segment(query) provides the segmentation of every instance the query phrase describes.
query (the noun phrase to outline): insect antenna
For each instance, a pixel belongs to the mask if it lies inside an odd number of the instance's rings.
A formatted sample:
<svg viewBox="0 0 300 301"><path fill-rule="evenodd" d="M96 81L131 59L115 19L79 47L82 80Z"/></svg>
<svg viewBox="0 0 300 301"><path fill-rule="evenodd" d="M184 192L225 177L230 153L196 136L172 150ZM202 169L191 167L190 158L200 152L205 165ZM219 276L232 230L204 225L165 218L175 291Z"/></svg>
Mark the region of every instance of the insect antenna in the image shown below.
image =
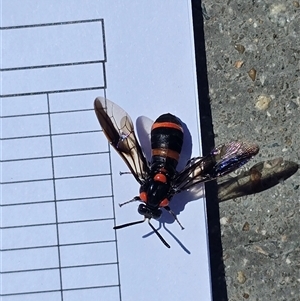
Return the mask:
<svg viewBox="0 0 300 301"><path fill-rule="evenodd" d="M170 248L170 246L164 239L160 234L150 222L150 219L148 219L148 223L152 229L160 239L164 245L168 248Z"/></svg>
<svg viewBox="0 0 300 301"><path fill-rule="evenodd" d="M122 206L132 202L138 201L142 201L141 200L139 196L137 196L132 199L123 203L120 203L119 206L122 207Z"/></svg>
<svg viewBox="0 0 300 301"><path fill-rule="evenodd" d="M130 226L135 225L141 223L143 223L144 222L146 218L145 218L142 220L128 223L113 227L114 230L115 228L115 230Z"/></svg>
<svg viewBox="0 0 300 301"><path fill-rule="evenodd" d="M168 211L174 218L181 228L183 231L184 229L184 228L173 211L171 209L169 206L165 206L164 209Z"/></svg>

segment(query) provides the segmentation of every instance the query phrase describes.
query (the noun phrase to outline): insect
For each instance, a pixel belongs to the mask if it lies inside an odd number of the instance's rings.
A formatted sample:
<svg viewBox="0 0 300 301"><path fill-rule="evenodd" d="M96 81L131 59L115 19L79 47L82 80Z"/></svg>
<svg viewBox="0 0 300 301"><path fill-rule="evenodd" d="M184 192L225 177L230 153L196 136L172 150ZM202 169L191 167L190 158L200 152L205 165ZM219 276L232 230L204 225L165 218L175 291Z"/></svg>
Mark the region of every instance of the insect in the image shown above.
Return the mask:
<svg viewBox="0 0 300 301"><path fill-rule="evenodd" d="M236 141L221 145L213 149L210 154L204 157L196 157L189 160L184 169L178 172L176 169L183 144L183 130L181 122L179 118L169 113L159 116L152 125L151 134L151 143L152 155L151 162L148 162L136 137L133 124L129 115L121 108L116 104L102 97L97 97L94 102L94 108L99 122L108 140L125 162L132 174L140 185L139 195L124 203L120 204L120 206L136 201L141 201L137 211L145 218L138 221L128 223L114 227L114 229L118 229L142 223L146 220L150 226L166 247L170 248L170 246L150 222L152 218L157 220L162 216L162 207L171 214L183 230L183 227L170 207L169 204L173 196L182 191L187 190L199 183L213 180L233 171L249 161L252 157L258 153L259 149L256 144Z"/></svg>

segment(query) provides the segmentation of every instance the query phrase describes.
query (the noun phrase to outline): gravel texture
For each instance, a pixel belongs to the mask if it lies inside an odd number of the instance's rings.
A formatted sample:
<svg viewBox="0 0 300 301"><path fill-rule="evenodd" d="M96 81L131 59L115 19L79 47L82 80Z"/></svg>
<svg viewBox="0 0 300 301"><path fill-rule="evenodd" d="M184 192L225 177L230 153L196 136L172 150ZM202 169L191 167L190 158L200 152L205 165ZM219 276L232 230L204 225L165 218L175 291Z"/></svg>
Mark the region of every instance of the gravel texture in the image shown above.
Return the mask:
<svg viewBox="0 0 300 301"><path fill-rule="evenodd" d="M256 163L277 158L293 162L295 167L300 161L299 145L300 141L300 1L237 1L208 0L201 3L206 10L201 18L197 14L201 13L199 2L194 1L194 14L198 76L200 81L200 98L202 95L202 127L204 143L208 145L214 141L215 145L232 140L247 140L255 142L260 145L260 153L245 167L249 169ZM300 300L300 174L299 170L285 180L279 175L278 184L258 193L221 202L216 206L208 204L214 300L260 300L293 301ZM204 34L206 62L201 55L201 20ZM199 68L206 64L207 74L199 75ZM204 104L207 93L208 104ZM214 187L208 184L207 190ZM285 167L289 173L290 165Z"/></svg>

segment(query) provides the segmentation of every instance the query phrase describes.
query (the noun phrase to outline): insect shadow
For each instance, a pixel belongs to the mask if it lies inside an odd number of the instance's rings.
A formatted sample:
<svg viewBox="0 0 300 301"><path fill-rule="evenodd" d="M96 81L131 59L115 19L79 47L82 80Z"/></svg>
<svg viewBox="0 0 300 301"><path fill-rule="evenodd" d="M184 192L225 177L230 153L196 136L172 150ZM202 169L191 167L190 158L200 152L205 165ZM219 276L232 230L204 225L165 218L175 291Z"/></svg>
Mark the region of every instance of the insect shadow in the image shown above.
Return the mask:
<svg viewBox="0 0 300 301"><path fill-rule="evenodd" d="M243 171L237 176L232 178L228 178L228 177L218 181L218 198L220 202L248 195L256 194L271 188L277 185L290 177L298 171L299 165L292 161L286 161L281 157L270 159L271 160L262 161L252 166L249 170Z"/></svg>

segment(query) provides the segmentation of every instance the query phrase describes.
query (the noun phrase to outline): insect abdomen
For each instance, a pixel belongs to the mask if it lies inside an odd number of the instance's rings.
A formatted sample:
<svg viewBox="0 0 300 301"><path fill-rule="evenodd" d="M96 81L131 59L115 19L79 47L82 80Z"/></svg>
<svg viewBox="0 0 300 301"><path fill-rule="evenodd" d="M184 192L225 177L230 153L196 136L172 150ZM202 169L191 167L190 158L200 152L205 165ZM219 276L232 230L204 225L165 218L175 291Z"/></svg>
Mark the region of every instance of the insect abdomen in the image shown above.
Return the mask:
<svg viewBox="0 0 300 301"><path fill-rule="evenodd" d="M156 165L156 163L162 167L166 167L170 173L175 173L182 147L183 141L183 131L180 120L176 116L169 114L164 114L157 118L152 127L151 132L151 137L152 159L151 165Z"/></svg>

